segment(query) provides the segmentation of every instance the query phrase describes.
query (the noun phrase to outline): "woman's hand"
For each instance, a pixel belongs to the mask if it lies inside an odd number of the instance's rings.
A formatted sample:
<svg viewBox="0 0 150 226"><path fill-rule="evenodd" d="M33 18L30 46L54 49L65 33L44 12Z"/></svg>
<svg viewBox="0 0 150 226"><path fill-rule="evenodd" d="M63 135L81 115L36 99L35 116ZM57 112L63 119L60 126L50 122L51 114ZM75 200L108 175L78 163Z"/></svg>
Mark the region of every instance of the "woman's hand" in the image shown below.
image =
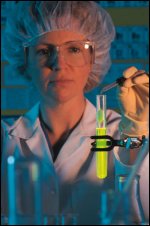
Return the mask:
<svg viewBox="0 0 150 226"><path fill-rule="evenodd" d="M123 75L126 79L122 86L118 88L118 97L121 113L122 115L122 119L120 123L120 129L123 134L129 136L137 136L141 137L143 135L148 135L148 120L149 98L149 78L148 74L146 74L144 70L139 70L135 67L131 67L129 68L123 72Z"/></svg>

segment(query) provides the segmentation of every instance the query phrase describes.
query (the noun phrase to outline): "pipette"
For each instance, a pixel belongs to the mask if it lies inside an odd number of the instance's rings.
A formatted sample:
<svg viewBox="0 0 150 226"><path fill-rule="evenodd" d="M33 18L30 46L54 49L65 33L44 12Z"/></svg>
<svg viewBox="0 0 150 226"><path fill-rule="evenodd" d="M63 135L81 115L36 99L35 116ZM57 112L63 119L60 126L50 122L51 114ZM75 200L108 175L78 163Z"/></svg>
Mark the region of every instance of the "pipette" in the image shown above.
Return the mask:
<svg viewBox="0 0 150 226"><path fill-rule="evenodd" d="M114 82L106 86L101 90L100 94L102 94L107 91L119 85L122 86L124 82L126 79L127 78L121 77L119 78Z"/></svg>
<svg viewBox="0 0 150 226"><path fill-rule="evenodd" d="M123 86L124 81L125 83L126 78L122 77L121 77L117 79L116 80L116 81L110 84L105 86L101 91L100 94L104 94L103 93L108 91L113 88L119 85L119 86ZM129 78L132 78L140 76L145 74L146 75L149 77L149 74L145 72L142 72L142 73L135 75L134 75Z"/></svg>

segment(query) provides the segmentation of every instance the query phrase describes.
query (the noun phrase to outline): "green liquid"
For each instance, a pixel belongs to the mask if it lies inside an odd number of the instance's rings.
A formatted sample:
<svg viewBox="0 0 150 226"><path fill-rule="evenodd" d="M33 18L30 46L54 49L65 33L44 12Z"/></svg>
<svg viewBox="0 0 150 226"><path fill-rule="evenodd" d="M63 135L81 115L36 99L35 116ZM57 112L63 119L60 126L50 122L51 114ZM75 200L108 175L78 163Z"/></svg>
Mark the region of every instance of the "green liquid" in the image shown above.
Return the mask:
<svg viewBox="0 0 150 226"><path fill-rule="evenodd" d="M98 151L100 152L96 152L96 174L98 178L103 179L107 177L107 167L108 163L107 165L108 159L108 152L104 151L104 152L102 151ZM107 147L106 142L107 141L102 139L100 140L96 140L96 147L99 148ZM96 135L106 135L106 128L96 128Z"/></svg>

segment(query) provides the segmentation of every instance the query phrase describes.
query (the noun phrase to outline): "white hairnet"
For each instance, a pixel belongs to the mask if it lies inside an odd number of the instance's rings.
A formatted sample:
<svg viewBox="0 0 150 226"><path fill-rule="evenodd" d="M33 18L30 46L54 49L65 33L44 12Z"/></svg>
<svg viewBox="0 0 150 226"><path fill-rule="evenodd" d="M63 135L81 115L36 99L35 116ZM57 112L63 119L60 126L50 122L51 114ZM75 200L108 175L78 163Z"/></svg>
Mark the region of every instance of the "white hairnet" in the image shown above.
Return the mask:
<svg viewBox="0 0 150 226"><path fill-rule="evenodd" d="M34 38L38 37L48 32L56 30L67 30L80 33L84 35L88 40L95 42L95 58L92 70L85 88L85 91L89 91L100 83L104 76L107 72L111 64L109 52L111 42L112 42L115 36L115 31L114 26L110 17L108 13L93 1L19 1L12 10L7 18L6 27L4 34L3 41L3 50L4 58L15 68L20 70L23 69L22 74L24 71L25 61L24 46L30 45L30 41L34 40Z"/></svg>

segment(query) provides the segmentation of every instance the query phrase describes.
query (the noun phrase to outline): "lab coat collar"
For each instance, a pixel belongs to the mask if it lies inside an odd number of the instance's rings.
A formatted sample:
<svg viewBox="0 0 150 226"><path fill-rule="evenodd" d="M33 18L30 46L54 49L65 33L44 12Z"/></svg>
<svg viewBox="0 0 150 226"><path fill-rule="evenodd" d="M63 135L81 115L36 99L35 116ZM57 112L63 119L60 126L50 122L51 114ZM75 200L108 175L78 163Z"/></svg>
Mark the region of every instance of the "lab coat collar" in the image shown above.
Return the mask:
<svg viewBox="0 0 150 226"><path fill-rule="evenodd" d="M25 139L28 139L32 137L40 125L39 114L39 107L40 103L38 102L32 109L23 116L20 117L12 127L10 127L9 134L10 134L17 137ZM81 121L75 130L75 133L79 133L83 135L84 136L91 136L89 135L93 134L93 129L90 125L94 123L95 120L95 126L96 124L96 119L95 114L96 116L96 110L92 103L90 102L86 99L86 107Z"/></svg>
<svg viewBox="0 0 150 226"><path fill-rule="evenodd" d="M40 124L39 115L39 103L38 103L27 113L23 116L19 118L16 122L11 128L9 134L18 138L26 139L26 143L33 154L40 156L44 156L43 157L47 163L48 161L52 162L52 157L49 150L48 144L46 140L45 136ZM61 151L55 164L59 164L62 160L60 161L62 155L65 160L65 156L69 154L69 157L73 151L78 148L79 143L83 143L86 139L90 140L90 136L96 133L95 132L96 116L95 118L96 111L95 107L86 99L86 107L82 118L80 122L77 127L73 130L69 137L61 149ZM85 147L82 149L86 149L90 150L90 148ZM73 144L74 148L71 148Z"/></svg>
<svg viewBox="0 0 150 226"><path fill-rule="evenodd" d="M9 134L20 138L27 139L31 138L38 127L39 123L40 125L39 116L39 103L40 105L39 101L34 107L23 116L20 117L15 123L12 127L10 127L8 132Z"/></svg>
<svg viewBox="0 0 150 226"><path fill-rule="evenodd" d="M44 161L48 163L49 165L49 161L52 162L52 157L49 151L48 145L45 138L44 133L40 125L39 114L39 108L40 102L38 102L34 107L23 116L19 118L16 122L10 129L9 134L18 138L21 138L27 140L25 141L29 148L32 153L37 156L44 159Z"/></svg>

